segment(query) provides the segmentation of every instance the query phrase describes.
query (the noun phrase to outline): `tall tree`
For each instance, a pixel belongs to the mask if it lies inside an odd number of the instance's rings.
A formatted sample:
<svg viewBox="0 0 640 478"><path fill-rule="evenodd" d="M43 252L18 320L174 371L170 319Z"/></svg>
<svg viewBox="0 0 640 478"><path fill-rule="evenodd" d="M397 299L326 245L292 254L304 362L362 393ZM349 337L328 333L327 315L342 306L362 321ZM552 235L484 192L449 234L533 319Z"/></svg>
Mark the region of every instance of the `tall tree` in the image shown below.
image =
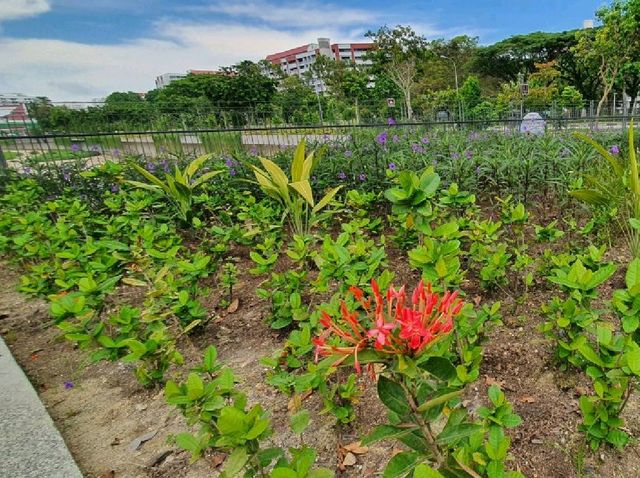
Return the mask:
<svg viewBox="0 0 640 478"><path fill-rule="evenodd" d="M625 65L633 61L640 46L640 0L614 0L612 4L597 11L596 15L601 24L594 33L584 32L578 33L578 42L573 51L588 64L597 65L602 90L596 113L598 117Z"/></svg>
<svg viewBox="0 0 640 478"><path fill-rule="evenodd" d="M384 71L400 90L404 98L407 118L411 119L413 115L412 100L412 95L416 85L416 76L418 72L418 62L426 57L428 43L425 38L413 31L411 27L398 25L393 30L386 26L381 27L377 32L368 32L366 36L374 40L376 47L371 54L375 64Z"/></svg>
<svg viewBox="0 0 640 478"><path fill-rule="evenodd" d="M553 33L536 32L525 35L516 35L489 46L483 47L478 50L473 67L474 71L482 75L496 77L504 81L516 81L520 73L527 74L535 71L535 64L558 60L564 56L571 53L570 48L576 44L575 31Z"/></svg>

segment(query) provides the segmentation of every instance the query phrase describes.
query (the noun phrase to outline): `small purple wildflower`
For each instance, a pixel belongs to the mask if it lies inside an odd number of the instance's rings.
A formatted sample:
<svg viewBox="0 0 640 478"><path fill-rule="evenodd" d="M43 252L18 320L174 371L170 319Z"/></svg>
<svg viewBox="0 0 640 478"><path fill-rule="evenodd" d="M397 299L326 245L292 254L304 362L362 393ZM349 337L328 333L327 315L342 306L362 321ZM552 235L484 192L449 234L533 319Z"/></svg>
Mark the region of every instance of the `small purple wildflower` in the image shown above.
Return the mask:
<svg viewBox="0 0 640 478"><path fill-rule="evenodd" d="M367 177L365 173L361 173L358 178L361 182L365 182L367 178Z"/></svg>
<svg viewBox="0 0 640 478"><path fill-rule="evenodd" d="M452 153L451 157L453 158L451 159L459 159L460 157L459 153Z"/></svg>
<svg viewBox="0 0 640 478"><path fill-rule="evenodd" d="M614 155L616 155L620 153L620 149L618 145L614 145L610 147L609 152Z"/></svg>
<svg viewBox="0 0 640 478"><path fill-rule="evenodd" d="M426 145L430 143L430 141L428 137L423 137L421 140L422 143Z"/></svg>
<svg viewBox="0 0 640 478"><path fill-rule="evenodd" d="M388 169L392 171L395 171L397 169L397 165L393 162L388 164Z"/></svg>
<svg viewBox="0 0 640 478"><path fill-rule="evenodd" d="M468 137L469 141L473 141L479 139L480 135L476 132L471 132Z"/></svg>
<svg viewBox="0 0 640 478"><path fill-rule="evenodd" d="M78 152L80 149L79 145L75 143L74 142L71 146L71 151L74 153Z"/></svg>
<svg viewBox="0 0 640 478"><path fill-rule="evenodd" d="M115 185L112 185L110 189L112 193L117 193L119 190L119 186L117 184L113 184Z"/></svg>
<svg viewBox="0 0 640 478"><path fill-rule="evenodd" d="M378 142L378 144L382 145L386 144L388 137L388 136L387 132L381 132L376 138L376 142Z"/></svg>
<svg viewBox="0 0 640 478"><path fill-rule="evenodd" d="M114 157L119 157L121 156L121 152L118 148L114 149L112 153Z"/></svg>
<svg viewBox="0 0 640 478"><path fill-rule="evenodd" d="M70 389L74 388L74 383L71 381L65 381L64 383L64 387L66 390L70 390Z"/></svg>
<svg viewBox="0 0 640 478"><path fill-rule="evenodd" d="M233 159L231 157L227 157L225 160L225 165L230 168L234 165Z"/></svg>
<svg viewBox="0 0 640 478"><path fill-rule="evenodd" d="M26 174L30 174L32 172L32 168L27 166L26 168L25 166L23 172Z"/></svg>
<svg viewBox="0 0 640 478"><path fill-rule="evenodd" d="M424 148L418 144L414 143L413 145L412 143L412 151L415 153L422 153L424 152Z"/></svg>
<svg viewBox="0 0 640 478"><path fill-rule="evenodd" d="M344 156L348 158L352 157L353 154L351 150L347 150L344 152Z"/></svg>
<svg viewBox="0 0 640 478"><path fill-rule="evenodd" d="M473 155L472 151L469 150L465 150L464 154L467 159L471 159L473 156Z"/></svg>
<svg viewBox="0 0 640 478"><path fill-rule="evenodd" d="M155 164L151 162L147 162L146 164L146 168L149 172L154 173L156 169L156 168Z"/></svg>
<svg viewBox="0 0 640 478"><path fill-rule="evenodd" d="M235 176L237 173L237 171L233 168L232 167L229 171L230 176Z"/></svg>
<svg viewBox="0 0 640 478"><path fill-rule="evenodd" d="M347 176L344 172L345 171L342 171L338 173L338 179L343 180L344 180L348 177Z"/></svg>
<svg viewBox="0 0 640 478"><path fill-rule="evenodd" d="M388 117L387 124L391 126L392 125L396 125L396 122L394 118L390 117L389 119Z"/></svg>
<svg viewBox="0 0 640 478"><path fill-rule="evenodd" d="M99 152L99 146L94 144L94 145L91 146L91 151L94 152Z"/></svg>
<svg viewBox="0 0 640 478"><path fill-rule="evenodd" d="M254 156L256 156L258 152L256 146L253 146L250 151L250 154Z"/></svg>

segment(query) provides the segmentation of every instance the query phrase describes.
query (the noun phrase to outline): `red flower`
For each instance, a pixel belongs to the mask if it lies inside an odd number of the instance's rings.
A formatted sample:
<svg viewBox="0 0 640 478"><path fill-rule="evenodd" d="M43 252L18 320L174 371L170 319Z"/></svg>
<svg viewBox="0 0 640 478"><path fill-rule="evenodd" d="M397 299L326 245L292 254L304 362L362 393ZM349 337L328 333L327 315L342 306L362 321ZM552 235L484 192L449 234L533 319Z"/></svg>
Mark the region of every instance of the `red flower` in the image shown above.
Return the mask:
<svg viewBox="0 0 640 478"><path fill-rule="evenodd" d="M364 325L360 311L349 311L343 300L340 306L341 317L336 321L323 310L320 324L326 329L313 342L316 346L316 361L319 356L335 355L342 356L335 364L336 366L349 356L353 354L356 371L361 372L357 354L368 347L372 347L380 353L395 354L419 354L430 344L453 331L453 318L461 311L463 304L458 298L458 292L446 292L441 299L437 293L433 293L430 284L425 285L421 280L411 296L411 304L406 304L407 296L404 286L397 290L390 286L386 293L386 311L383 297L376 282L372 280L371 285L376 306L374 310L370 310L371 298L365 300L363 291L356 287L350 287L350 291L375 324L370 330ZM337 337L345 345L339 346L327 345L326 340L330 335Z"/></svg>

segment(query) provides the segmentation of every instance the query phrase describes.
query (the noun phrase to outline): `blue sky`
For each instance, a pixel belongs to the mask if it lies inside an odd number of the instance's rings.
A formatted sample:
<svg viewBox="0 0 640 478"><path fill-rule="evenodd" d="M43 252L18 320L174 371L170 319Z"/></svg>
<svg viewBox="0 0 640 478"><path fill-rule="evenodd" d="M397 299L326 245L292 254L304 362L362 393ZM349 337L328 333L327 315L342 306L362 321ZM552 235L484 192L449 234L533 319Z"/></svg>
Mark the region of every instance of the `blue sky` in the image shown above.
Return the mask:
<svg viewBox="0 0 640 478"><path fill-rule="evenodd" d="M447 38L460 34L478 36L484 45L515 34L536 31L558 31L581 27L583 19L592 19L596 10L605 0L496 0L492 1L446 0L403 1L359 0L336 2L277 0L188 0L179 2L166 0L0 0L0 91L48 96L59 101L84 100L102 96L114 90L146 91L152 88L154 77L161 73L194 69L211 69L232 64L243 59L257 60L273 52L313 41L319 36L328 36L334 41L355 41L363 39L364 33L381 25L409 24L429 38Z"/></svg>

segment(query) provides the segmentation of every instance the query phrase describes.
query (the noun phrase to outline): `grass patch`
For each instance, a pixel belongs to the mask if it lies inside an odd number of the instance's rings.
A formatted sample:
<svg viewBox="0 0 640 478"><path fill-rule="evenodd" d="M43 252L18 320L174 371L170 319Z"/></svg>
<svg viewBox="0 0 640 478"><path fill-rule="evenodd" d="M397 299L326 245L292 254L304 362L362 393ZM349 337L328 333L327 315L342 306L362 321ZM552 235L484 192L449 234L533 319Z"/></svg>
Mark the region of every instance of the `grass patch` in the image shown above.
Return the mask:
<svg viewBox="0 0 640 478"><path fill-rule="evenodd" d="M53 151L31 155L27 158L29 162L50 162L85 159L91 157L99 155L99 152L89 151L59 151Z"/></svg>

